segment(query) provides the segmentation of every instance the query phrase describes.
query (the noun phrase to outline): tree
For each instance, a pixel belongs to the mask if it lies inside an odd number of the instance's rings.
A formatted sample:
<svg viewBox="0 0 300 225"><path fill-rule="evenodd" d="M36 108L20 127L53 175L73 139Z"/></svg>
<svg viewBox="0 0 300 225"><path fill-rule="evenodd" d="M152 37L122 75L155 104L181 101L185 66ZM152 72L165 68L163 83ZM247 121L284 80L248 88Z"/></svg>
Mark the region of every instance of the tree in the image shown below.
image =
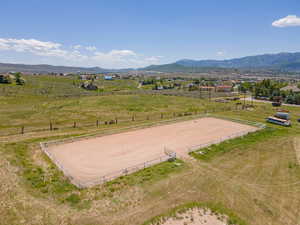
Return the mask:
<svg viewBox="0 0 300 225"><path fill-rule="evenodd" d="M293 100L295 100L295 104L300 105L300 94L299 93L295 95L295 99Z"/></svg>
<svg viewBox="0 0 300 225"><path fill-rule="evenodd" d="M21 74L22 73L18 72L14 74L15 78L15 81L17 85L24 85L25 81L22 79Z"/></svg>
<svg viewBox="0 0 300 225"><path fill-rule="evenodd" d="M295 101L295 99L293 95L288 95L286 99L286 103L291 104L293 104Z"/></svg>
<svg viewBox="0 0 300 225"><path fill-rule="evenodd" d="M7 84L13 83L12 82L12 81L9 75L0 75L0 83Z"/></svg>

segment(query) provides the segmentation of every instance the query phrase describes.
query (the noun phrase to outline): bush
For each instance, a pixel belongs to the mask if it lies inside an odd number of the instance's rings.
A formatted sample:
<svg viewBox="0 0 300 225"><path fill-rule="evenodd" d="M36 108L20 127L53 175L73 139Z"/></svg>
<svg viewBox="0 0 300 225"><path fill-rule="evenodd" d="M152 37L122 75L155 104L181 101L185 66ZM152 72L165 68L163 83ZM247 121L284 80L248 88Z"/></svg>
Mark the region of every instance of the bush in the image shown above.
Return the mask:
<svg viewBox="0 0 300 225"><path fill-rule="evenodd" d="M15 81L17 85L24 85L25 84L25 80L21 77L21 73L17 72L19 73L15 73Z"/></svg>
<svg viewBox="0 0 300 225"><path fill-rule="evenodd" d="M74 194L74 193L70 195L65 199L65 200L71 204L71 205L75 205L79 203L81 200L79 195L78 194Z"/></svg>

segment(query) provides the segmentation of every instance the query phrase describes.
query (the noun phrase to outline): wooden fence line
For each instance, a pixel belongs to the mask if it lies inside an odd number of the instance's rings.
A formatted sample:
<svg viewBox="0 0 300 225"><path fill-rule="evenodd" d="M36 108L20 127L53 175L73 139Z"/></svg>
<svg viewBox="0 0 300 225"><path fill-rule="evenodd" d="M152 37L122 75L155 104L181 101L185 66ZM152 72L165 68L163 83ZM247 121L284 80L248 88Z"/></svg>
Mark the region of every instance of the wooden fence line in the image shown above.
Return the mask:
<svg viewBox="0 0 300 225"><path fill-rule="evenodd" d="M48 127L33 127L22 125L9 128L13 132L7 132L0 135L12 135L23 134L33 132L53 131L74 128L72 129L81 128L86 128L93 127L97 128L105 126L120 124L125 123L130 123L147 121L151 120L156 121L172 118L182 117L201 114L214 113L230 111L235 111L240 110L233 106L225 107L221 109L215 109L200 111L189 111L173 112L157 113L155 114L151 113L151 115L147 114L148 115L139 116L135 114L129 117L116 117L112 119L108 119L104 120L96 119L93 121L82 121L78 120L71 123L65 123L63 124L55 123L55 121L51 120Z"/></svg>

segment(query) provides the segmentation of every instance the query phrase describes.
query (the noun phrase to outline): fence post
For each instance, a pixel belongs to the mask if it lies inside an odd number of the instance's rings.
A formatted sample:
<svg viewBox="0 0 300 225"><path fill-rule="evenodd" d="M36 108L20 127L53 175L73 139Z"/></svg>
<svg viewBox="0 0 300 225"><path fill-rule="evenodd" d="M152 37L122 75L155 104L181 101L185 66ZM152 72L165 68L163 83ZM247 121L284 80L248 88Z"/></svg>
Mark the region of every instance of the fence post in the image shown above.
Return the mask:
<svg viewBox="0 0 300 225"><path fill-rule="evenodd" d="M50 121L49 128L51 132L53 129L52 122Z"/></svg>
<svg viewBox="0 0 300 225"><path fill-rule="evenodd" d="M135 121L135 115L132 116L132 121Z"/></svg>
<svg viewBox="0 0 300 225"><path fill-rule="evenodd" d="M99 120L97 120L96 122L96 126L98 129L99 125Z"/></svg>
<svg viewBox="0 0 300 225"><path fill-rule="evenodd" d="M73 128L76 128L76 122L74 120Z"/></svg>
<svg viewBox="0 0 300 225"><path fill-rule="evenodd" d="M118 124L118 118L116 116L115 121L115 123Z"/></svg>
<svg viewBox="0 0 300 225"><path fill-rule="evenodd" d="M24 126L22 126L21 129L21 134L24 134Z"/></svg>
<svg viewBox="0 0 300 225"><path fill-rule="evenodd" d="M161 119L163 119L163 113L161 113Z"/></svg>

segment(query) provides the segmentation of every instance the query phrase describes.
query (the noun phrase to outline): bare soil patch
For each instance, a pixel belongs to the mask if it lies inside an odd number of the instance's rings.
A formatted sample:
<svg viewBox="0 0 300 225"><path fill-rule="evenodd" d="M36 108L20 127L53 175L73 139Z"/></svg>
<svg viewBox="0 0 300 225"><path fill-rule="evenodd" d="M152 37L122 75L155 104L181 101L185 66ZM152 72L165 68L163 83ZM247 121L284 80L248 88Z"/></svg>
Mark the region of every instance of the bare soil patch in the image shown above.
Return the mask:
<svg viewBox="0 0 300 225"><path fill-rule="evenodd" d="M210 210L202 209L195 208L188 211L182 214L178 214L175 216L168 219L164 222L163 222L159 225L226 225L227 223L227 219L225 216L221 216L213 213Z"/></svg>

